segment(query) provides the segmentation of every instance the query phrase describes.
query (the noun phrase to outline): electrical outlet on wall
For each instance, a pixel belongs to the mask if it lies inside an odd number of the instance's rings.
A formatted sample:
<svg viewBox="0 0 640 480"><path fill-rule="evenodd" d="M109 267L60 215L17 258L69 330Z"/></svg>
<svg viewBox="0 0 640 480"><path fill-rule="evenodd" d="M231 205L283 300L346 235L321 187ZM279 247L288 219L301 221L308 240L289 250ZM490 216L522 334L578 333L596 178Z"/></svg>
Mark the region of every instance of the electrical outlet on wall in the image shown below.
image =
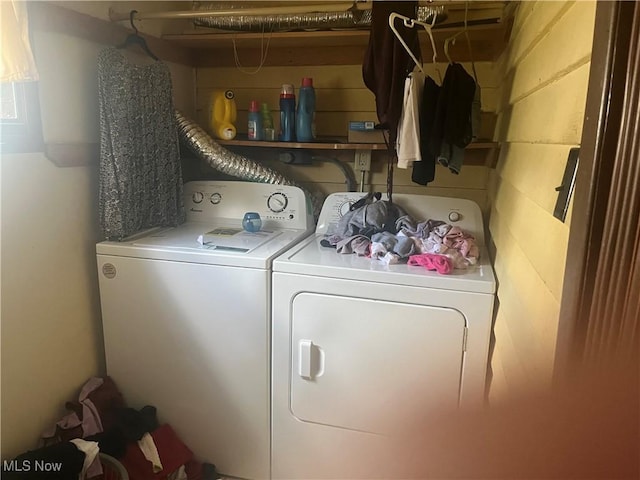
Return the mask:
<svg viewBox="0 0 640 480"><path fill-rule="evenodd" d="M371 167L371 150L355 150L355 170L362 171L370 171Z"/></svg>

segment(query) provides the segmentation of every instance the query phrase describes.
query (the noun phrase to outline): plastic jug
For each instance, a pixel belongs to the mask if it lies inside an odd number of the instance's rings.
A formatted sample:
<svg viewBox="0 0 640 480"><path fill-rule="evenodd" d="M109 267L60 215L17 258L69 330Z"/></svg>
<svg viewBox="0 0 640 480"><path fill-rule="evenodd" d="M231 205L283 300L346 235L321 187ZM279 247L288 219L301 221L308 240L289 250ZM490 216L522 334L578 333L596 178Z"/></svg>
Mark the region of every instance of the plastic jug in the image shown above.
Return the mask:
<svg viewBox="0 0 640 480"><path fill-rule="evenodd" d="M251 100L248 112L248 127L247 134L249 140L263 140L263 127L262 116L259 109L259 103L255 100Z"/></svg>
<svg viewBox="0 0 640 480"><path fill-rule="evenodd" d="M275 133L273 119L271 112L267 103L262 103L261 107L261 111L263 131L263 140L270 141L275 141Z"/></svg>
<svg viewBox="0 0 640 480"><path fill-rule="evenodd" d="M215 137L225 140L230 140L235 138L237 132L234 124L237 117L237 110L234 98L236 94L231 90L222 91L218 90L213 92L211 106L211 117L210 122L211 130Z"/></svg>
<svg viewBox="0 0 640 480"><path fill-rule="evenodd" d="M280 129L279 140L287 142L295 141L295 98L293 85L289 84L283 84L280 96Z"/></svg>
<svg viewBox="0 0 640 480"><path fill-rule="evenodd" d="M296 114L296 137L298 142L311 142L315 140L315 106L316 100L314 87L312 78L306 77L302 79L302 85L299 91L298 104Z"/></svg>

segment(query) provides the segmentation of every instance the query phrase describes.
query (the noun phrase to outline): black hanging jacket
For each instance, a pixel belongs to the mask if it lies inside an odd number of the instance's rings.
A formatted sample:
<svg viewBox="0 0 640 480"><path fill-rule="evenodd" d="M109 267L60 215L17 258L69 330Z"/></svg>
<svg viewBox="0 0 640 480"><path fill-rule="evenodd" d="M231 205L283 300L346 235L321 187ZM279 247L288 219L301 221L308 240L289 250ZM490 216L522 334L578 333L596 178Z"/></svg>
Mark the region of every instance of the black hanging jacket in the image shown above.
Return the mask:
<svg viewBox="0 0 640 480"><path fill-rule="evenodd" d="M375 95L378 120L382 127L389 130L390 143L394 146L397 133L398 123L402 108L405 78L413 69L415 65L411 57L389 26L388 20L390 14L394 12L412 19L416 18L417 1L374 1L372 5L372 22L368 46L366 51L362 69L364 83ZM407 28L399 18L394 25L406 43L410 47L416 58L420 58L420 52L418 36L418 28Z"/></svg>

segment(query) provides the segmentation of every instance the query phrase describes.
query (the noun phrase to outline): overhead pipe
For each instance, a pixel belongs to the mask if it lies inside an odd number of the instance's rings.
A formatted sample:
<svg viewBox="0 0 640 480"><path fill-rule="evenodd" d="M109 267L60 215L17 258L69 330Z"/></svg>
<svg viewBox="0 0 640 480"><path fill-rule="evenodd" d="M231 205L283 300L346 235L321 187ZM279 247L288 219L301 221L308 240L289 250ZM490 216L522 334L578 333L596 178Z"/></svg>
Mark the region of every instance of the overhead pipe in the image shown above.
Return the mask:
<svg viewBox="0 0 640 480"><path fill-rule="evenodd" d="M272 7L218 9L209 7L184 11L167 11L142 13L137 11L118 12L110 8L109 15L112 21L159 19L194 19L194 24L209 27L236 30L245 30L255 29L266 24L277 27L270 30L275 31L279 29L328 28L368 27L371 23L371 15L372 1L365 0L346 3L334 3L291 5ZM427 5L417 7L416 17L418 20L432 23L434 15L438 24L447 19L447 14L444 5Z"/></svg>
<svg viewBox="0 0 640 480"><path fill-rule="evenodd" d="M267 15L290 14L299 14L325 12L345 11L354 8L360 10L364 10L371 9L371 2L346 2L344 3L334 3L314 4L292 5L272 7L259 7L242 9L242 15ZM197 10L136 13L134 19L186 19L204 17L221 17L239 14L239 9L221 9L219 10ZM129 11L125 12L120 12L110 9L109 16L112 21L118 21L129 20Z"/></svg>
<svg viewBox="0 0 640 480"><path fill-rule="evenodd" d="M194 25L233 31L251 31L255 32L266 31L273 32L320 28L328 29L333 28L346 28L367 27L371 25L371 10L361 10L351 9L340 11L317 12L297 14L289 12L285 14L263 15L254 15L246 13L243 9L237 9L234 14L222 17L208 17L202 16L194 19ZM199 12L208 12L208 9L200 9Z"/></svg>
<svg viewBox="0 0 640 480"><path fill-rule="evenodd" d="M372 13L370 9L357 9L357 2L350 9L342 10L335 9L323 12L312 12L297 14L290 12L274 15L254 15L242 8L235 10L227 16L206 17L202 16L194 20L195 25L234 31L266 31L273 32L310 29L361 28L367 28L371 26L372 20ZM443 5L436 6L419 6L416 10L416 20L432 23L439 23L445 20L447 16ZM205 12L216 11L214 6L205 6L196 11Z"/></svg>

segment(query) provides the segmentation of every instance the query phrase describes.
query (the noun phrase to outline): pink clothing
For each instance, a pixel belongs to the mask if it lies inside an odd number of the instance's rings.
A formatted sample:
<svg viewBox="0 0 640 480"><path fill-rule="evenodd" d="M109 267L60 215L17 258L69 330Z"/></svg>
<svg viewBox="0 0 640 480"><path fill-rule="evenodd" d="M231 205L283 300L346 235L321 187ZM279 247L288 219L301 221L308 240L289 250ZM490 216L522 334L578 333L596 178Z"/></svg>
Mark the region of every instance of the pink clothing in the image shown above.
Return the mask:
<svg viewBox="0 0 640 480"><path fill-rule="evenodd" d="M430 270L434 270L441 274L449 274L453 269L452 263L448 256L428 253L413 255L409 257L407 264L410 265L422 266Z"/></svg>
<svg viewBox="0 0 640 480"><path fill-rule="evenodd" d="M83 438L103 431L100 415L96 406L88 396L101 387L105 381L101 378L93 377L86 382L79 395L79 405L81 409L81 415L74 411L69 413L56 423L53 428L43 434L45 444L68 440L75 438Z"/></svg>
<svg viewBox="0 0 640 480"><path fill-rule="evenodd" d="M479 257L479 250L474 237L455 226L444 223L440 223L428 229L420 230L423 236L421 252L426 253L446 255L451 261L454 268L464 269L471 265L475 265Z"/></svg>
<svg viewBox="0 0 640 480"><path fill-rule="evenodd" d="M117 410L124 407L124 400L116 385L110 377L106 376L102 378L95 377L91 378L83 385L77 401L66 402L65 407L69 412L48 431L43 434L42 442L45 446L67 441L77 438L84 438L110 429L117 421Z"/></svg>
<svg viewBox="0 0 640 480"><path fill-rule="evenodd" d="M446 234L443 239L443 244L448 247L457 250L472 266L476 263L479 256L479 251L475 241L474 237L466 233L458 227L454 226Z"/></svg>

